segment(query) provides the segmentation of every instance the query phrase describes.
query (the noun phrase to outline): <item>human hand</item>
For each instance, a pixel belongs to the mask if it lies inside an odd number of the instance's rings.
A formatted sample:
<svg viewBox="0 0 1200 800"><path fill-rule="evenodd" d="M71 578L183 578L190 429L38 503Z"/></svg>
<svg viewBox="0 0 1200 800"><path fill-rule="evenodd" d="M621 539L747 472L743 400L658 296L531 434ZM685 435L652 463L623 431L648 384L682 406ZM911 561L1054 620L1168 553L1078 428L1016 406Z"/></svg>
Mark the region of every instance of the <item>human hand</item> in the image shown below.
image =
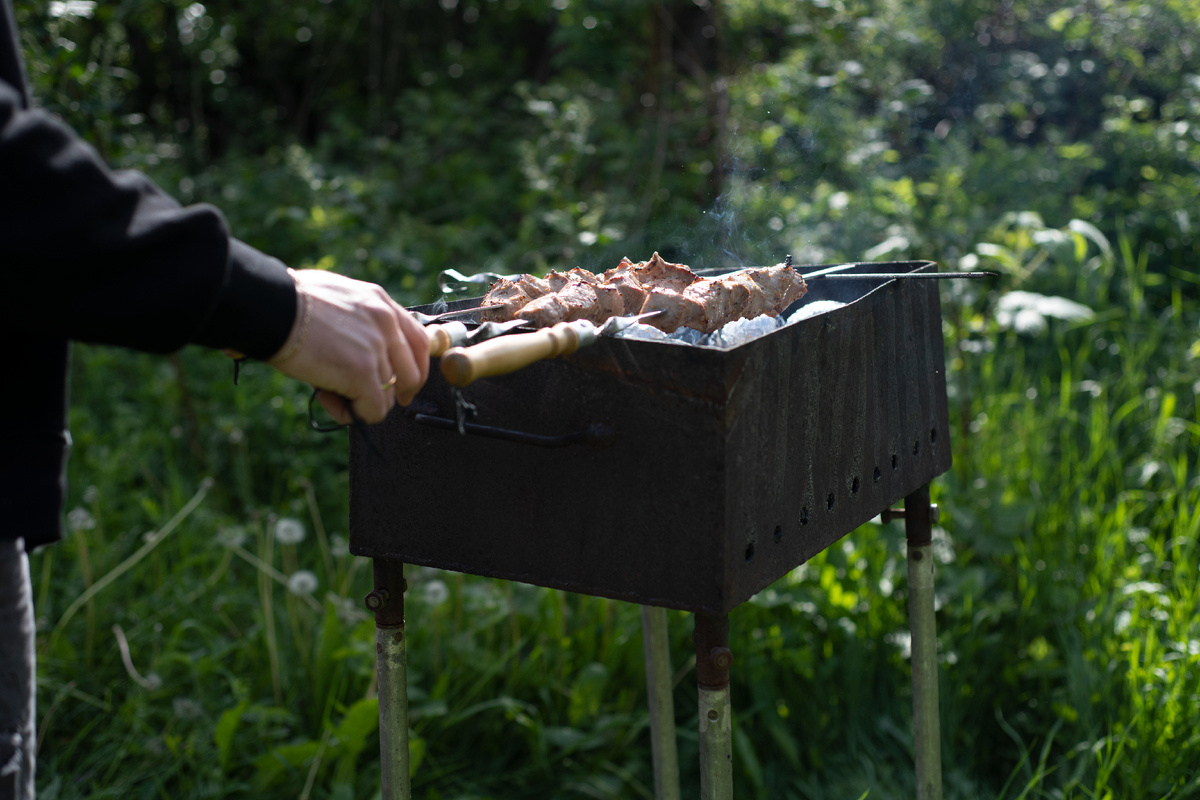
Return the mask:
<svg viewBox="0 0 1200 800"><path fill-rule="evenodd" d="M394 404L408 405L427 379L429 367L428 342L424 329L408 312L391 299L381 287L321 270L290 271L297 286L297 316L292 332L280 352L266 362L283 373L317 387L319 401L335 420L345 425L352 421L350 410L367 423L381 422Z"/></svg>

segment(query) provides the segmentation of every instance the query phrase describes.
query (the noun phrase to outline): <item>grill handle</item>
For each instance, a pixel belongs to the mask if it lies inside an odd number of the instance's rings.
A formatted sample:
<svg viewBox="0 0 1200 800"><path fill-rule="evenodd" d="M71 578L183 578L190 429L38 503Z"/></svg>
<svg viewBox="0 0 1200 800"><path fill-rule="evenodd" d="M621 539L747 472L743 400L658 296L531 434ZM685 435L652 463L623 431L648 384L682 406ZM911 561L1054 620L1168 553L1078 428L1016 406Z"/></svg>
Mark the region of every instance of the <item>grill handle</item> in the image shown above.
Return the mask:
<svg viewBox="0 0 1200 800"><path fill-rule="evenodd" d="M615 433L610 426L599 423L590 424L585 429L560 436L549 436L466 422L462 424L465 434L508 441L546 448L560 448L581 443L591 449L602 450L610 448L615 438ZM445 430L457 431L459 427L458 421L423 413L416 413L412 418L416 423Z"/></svg>

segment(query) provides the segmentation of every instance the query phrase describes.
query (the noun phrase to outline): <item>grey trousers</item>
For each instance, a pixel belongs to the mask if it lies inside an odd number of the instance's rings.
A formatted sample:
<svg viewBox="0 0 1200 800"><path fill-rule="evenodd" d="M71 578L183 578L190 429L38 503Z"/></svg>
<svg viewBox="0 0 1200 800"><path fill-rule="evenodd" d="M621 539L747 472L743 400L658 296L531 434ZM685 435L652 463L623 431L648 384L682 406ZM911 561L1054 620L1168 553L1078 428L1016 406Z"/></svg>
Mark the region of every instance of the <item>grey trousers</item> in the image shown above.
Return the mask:
<svg viewBox="0 0 1200 800"><path fill-rule="evenodd" d="M35 731L35 629L29 563L22 539L0 539L0 800L33 800L35 792L34 779L36 738Z"/></svg>

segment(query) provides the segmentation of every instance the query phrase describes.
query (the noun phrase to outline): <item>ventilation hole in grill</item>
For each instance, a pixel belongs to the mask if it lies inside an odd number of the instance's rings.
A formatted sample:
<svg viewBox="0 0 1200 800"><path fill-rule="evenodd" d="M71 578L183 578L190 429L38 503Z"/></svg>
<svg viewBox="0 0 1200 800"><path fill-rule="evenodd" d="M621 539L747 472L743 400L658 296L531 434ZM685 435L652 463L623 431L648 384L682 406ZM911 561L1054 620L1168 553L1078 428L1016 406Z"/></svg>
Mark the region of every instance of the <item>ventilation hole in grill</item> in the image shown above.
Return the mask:
<svg viewBox="0 0 1200 800"><path fill-rule="evenodd" d="M898 469L898 458L897 454L893 453L891 457L891 466L894 471Z"/></svg>
<svg viewBox="0 0 1200 800"><path fill-rule="evenodd" d="M877 483L881 480L881 472L880 467L876 466L873 473L873 481Z"/></svg>
<svg viewBox="0 0 1200 800"><path fill-rule="evenodd" d="M755 550L754 544L751 543L746 546L745 553L745 560L748 561L752 560Z"/></svg>
<svg viewBox="0 0 1200 800"><path fill-rule="evenodd" d="M937 438L937 428L932 428L930 432L930 440L931 444L936 442Z"/></svg>
<svg viewBox="0 0 1200 800"><path fill-rule="evenodd" d="M803 525L807 525L809 521L809 510L806 506L801 509L800 522Z"/></svg>
<svg viewBox="0 0 1200 800"><path fill-rule="evenodd" d="M783 530L781 526L776 526L773 536L774 542L778 543L782 541L783 535Z"/></svg>
<svg viewBox="0 0 1200 800"><path fill-rule="evenodd" d="M830 492L827 499L827 509L832 510L835 504L835 492Z"/></svg>
<svg viewBox="0 0 1200 800"><path fill-rule="evenodd" d="M855 476L852 481L851 487L851 491L852 495L856 495L859 491L860 487L860 480L858 476Z"/></svg>
<svg viewBox="0 0 1200 800"><path fill-rule="evenodd" d="M914 440L913 451L914 456L919 454L920 448L920 444L919 440Z"/></svg>

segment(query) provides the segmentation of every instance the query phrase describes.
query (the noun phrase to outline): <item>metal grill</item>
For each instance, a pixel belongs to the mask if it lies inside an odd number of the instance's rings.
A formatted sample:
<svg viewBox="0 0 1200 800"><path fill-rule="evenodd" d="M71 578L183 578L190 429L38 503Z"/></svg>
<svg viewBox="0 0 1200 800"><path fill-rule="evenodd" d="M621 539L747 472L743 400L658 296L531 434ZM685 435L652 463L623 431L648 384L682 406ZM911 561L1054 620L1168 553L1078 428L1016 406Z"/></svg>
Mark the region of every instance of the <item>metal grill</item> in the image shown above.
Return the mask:
<svg viewBox="0 0 1200 800"><path fill-rule="evenodd" d="M350 544L353 553L691 611L726 612L950 467L951 462L938 289L935 282L864 280L815 283L803 302L832 298L849 304L728 350L606 337L573 355L469 386L463 394L479 411L468 436L457 434L453 392L436 373L409 411L396 410L375 433L384 461L352 438ZM928 270L932 263L860 266L863 271Z"/></svg>
<svg viewBox="0 0 1200 800"><path fill-rule="evenodd" d="M931 261L859 265L833 281L813 281L802 304L828 299L846 304L730 349L605 337L572 355L472 384L458 397L436 372L411 407L397 410L371 432L374 446L351 436L350 550L375 559L375 587L366 604L376 613L384 799L409 798L402 564L406 562L642 603L656 788L660 800L679 797L664 607L694 611L702 800L732 798L729 611L852 530L904 499L909 552L909 601L913 632L914 738L919 800L941 797L929 481L952 466L938 282L869 277L867 273L933 272ZM461 416L467 406L478 411L469 422Z"/></svg>

